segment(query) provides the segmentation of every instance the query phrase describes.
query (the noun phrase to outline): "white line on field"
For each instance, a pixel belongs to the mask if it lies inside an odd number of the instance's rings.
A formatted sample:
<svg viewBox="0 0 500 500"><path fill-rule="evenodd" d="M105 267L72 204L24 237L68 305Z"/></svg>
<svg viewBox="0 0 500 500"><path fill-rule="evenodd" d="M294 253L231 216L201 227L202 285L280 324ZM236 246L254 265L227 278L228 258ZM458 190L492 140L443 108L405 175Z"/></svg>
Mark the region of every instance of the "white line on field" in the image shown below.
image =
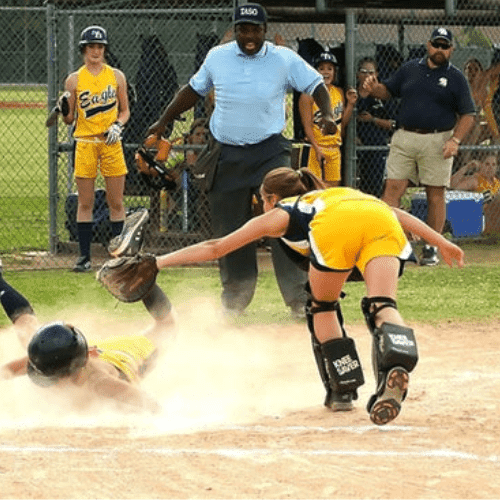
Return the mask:
<svg viewBox="0 0 500 500"><path fill-rule="evenodd" d="M339 426L333 427L311 426L267 426L257 425L255 426L230 426L222 428L221 430L239 431L276 434L279 433L298 433L309 432L330 433L337 432L361 434L368 432L414 432L421 433L426 432L430 429L426 427L398 426L396 425L376 426L372 425L360 426Z"/></svg>
<svg viewBox="0 0 500 500"><path fill-rule="evenodd" d="M170 456L191 455L220 456L226 458L238 459L268 457L276 457L289 458L297 456L327 456L401 458L426 458L449 459L469 461L490 462L496 463L500 461L500 456L482 456L470 453L458 452L453 450L441 449L418 451L392 451L386 450L382 451L362 450L339 450L325 449L321 450L295 449L286 448L282 449L267 449L257 448L253 449L227 448L204 449L200 448L149 448L151 449L134 450L134 453L153 455L166 455ZM47 447L41 446L20 446L0 445L0 452L32 454L64 453L85 454L107 454L130 453L129 448L82 448L58 446Z"/></svg>

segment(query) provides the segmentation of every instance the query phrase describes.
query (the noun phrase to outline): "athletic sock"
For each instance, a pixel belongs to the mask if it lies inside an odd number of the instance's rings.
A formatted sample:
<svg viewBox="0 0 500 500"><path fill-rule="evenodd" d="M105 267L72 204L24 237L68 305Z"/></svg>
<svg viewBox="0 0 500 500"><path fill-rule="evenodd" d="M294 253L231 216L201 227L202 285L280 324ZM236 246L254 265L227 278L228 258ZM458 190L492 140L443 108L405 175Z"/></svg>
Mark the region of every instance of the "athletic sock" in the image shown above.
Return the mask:
<svg viewBox="0 0 500 500"><path fill-rule="evenodd" d="M78 238L79 243L80 255L86 257L90 260L91 251L92 231L93 222L77 222Z"/></svg>
<svg viewBox="0 0 500 500"><path fill-rule="evenodd" d="M10 319L13 322L20 316L24 314L35 314L28 300L21 294L5 281L1 273L0 274L0 302L5 311L6 314Z"/></svg>
<svg viewBox="0 0 500 500"><path fill-rule="evenodd" d="M172 308L171 302L166 296L162 289L155 283L155 284L147 296L142 299L145 306L148 311L155 320L160 321L166 318L170 312Z"/></svg>
<svg viewBox="0 0 500 500"><path fill-rule="evenodd" d="M124 221L122 220L120 221L110 221L111 223L112 236L114 237L120 235L123 229L124 223Z"/></svg>

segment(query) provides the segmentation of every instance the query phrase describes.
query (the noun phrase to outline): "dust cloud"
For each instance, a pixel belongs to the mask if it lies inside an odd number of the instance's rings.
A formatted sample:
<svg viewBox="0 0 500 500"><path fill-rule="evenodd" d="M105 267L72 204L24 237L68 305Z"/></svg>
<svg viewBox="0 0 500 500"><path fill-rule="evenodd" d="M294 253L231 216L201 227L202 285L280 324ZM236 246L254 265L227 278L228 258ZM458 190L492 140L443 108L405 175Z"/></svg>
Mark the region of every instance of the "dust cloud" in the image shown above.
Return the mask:
<svg viewBox="0 0 500 500"><path fill-rule="evenodd" d="M183 433L244 424L262 417L277 417L296 409L321 405L324 392L316 370L305 324L232 326L221 315L217 304L208 299L194 299L177 308L179 323L177 338L161 355L156 366L141 383L141 388L161 404L162 411L155 415L119 410L113 401L92 399L80 389L45 389L35 386L26 376L2 382L2 404L0 408L0 429L16 429L59 426L76 427L127 427L136 435L151 435L159 433ZM149 326L142 321L118 321L102 314L90 315L65 309L59 318L77 325L87 337L94 338L88 332L106 331L106 336L135 334ZM0 365L24 354L13 328L0 330Z"/></svg>

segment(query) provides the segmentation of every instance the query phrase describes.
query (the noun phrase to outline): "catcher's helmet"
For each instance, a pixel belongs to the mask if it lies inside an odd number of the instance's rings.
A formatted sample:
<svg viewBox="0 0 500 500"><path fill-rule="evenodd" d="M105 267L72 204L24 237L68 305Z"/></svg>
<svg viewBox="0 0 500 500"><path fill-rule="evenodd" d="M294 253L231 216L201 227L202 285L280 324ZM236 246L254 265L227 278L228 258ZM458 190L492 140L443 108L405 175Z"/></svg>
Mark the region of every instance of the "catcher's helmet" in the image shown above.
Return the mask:
<svg viewBox="0 0 500 500"><path fill-rule="evenodd" d="M336 58L332 53L328 52L322 52L315 58L314 63L314 68L318 68L319 64L323 62L329 62L333 64L334 66L338 66L338 63Z"/></svg>
<svg viewBox="0 0 500 500"><path fill-rule="evenodd" d="M53 322L42 327L35 333L28 346L28 374L32 381L39 385L46 386L56 382L59 378L70 375L84 366L86 362L88 353L88 346L85 337L77 328L62 322Z"/></svg>
<svg viewBox="0 0 500 500"><path fill-rule="evenodd" d="M80 50L83 50L84 46L93 43L97 43L105 45L108 45L107 33L105 29L99 26L90 26L85 28L81 33L79 44Z"/></svg>

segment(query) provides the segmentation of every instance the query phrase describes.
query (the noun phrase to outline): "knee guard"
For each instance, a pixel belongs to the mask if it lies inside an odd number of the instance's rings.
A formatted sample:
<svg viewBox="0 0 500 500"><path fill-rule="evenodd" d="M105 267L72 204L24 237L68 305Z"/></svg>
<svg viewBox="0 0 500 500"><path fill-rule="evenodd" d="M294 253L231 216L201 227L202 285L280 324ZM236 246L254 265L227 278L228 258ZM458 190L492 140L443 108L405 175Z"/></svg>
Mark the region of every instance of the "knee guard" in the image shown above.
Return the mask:
<svg viewBox="0 0 500 500"><path fill-rule="evenodd" d="M327 394L325 404L329 401L332 391L340 393L352 392L355 400L357 396L356 389L364 383L362 370L353 339L347 337L343 326L344 322L339 302L335 301L330 302L314 300L308 288L309 293L306 308L306 316L308 328L311 334L312 345L316 363ZM343 334L342 338L328 341L323 344L319 342L315 334L313 316L318 312L335 311Z"/></svg>
<svg viewBox="0 0 500 500"><path fill-rule="evenodd" d="M413 329L403 326L385 322L379 327L375 327L375 317L378 312L386 307L392 307L397 310L397 302L388 297L374 297L368 298L363 298L361 307L368 327L373 337L372 357L373 361L375 374L382 372L385 373L392 368L396 366L401 366L411 373L418 361L418 353L416 340ZM377 307L373 303L383 303Z"/></svg>

